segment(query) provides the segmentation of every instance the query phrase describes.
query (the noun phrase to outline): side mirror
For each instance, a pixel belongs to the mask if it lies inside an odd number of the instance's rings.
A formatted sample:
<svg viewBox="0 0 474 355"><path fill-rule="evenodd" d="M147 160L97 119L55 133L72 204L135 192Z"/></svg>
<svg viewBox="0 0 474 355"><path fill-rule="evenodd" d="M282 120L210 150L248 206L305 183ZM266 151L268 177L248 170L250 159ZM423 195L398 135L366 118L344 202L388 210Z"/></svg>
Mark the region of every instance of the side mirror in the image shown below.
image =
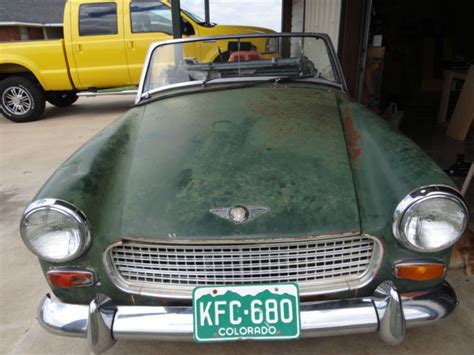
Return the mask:
<svg viewBox="0 0 474 355"><path fill-rule="evenodd" d="M183 34L188 36L196 34L195 33L195 31L193 27L190 23L185 20L182 20L182 32Z"/></svg>

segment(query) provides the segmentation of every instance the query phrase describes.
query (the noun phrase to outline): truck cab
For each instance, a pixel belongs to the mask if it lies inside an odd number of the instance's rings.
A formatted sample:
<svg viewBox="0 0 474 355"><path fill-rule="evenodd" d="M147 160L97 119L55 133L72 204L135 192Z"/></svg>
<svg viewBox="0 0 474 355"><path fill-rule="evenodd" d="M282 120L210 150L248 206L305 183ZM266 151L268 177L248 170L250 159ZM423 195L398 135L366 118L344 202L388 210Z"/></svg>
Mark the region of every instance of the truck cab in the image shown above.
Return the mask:
<svg viewBox="0 0 474 355"><path fill-rule="evenodd" d="M0 44L0 110L5 117L16 122L26 122L39 119L43 113L46 101L57 106L68 106L77 101L77 92L120 88L138 85L147 50L151 43L172 39L171 5L169 1L101 0L69 0L66 4L64 12L64 40L58 40ZM206 23L202 18L182 9L181 16L183 37L228 34L268 33L273 31L264 28L245 26L229 26ZM215 52L215 46L207 46L196 43L191 54L197 58L213 61L217 58L228 58L227 45L222 45L223 50L219 53Z"/></svg>

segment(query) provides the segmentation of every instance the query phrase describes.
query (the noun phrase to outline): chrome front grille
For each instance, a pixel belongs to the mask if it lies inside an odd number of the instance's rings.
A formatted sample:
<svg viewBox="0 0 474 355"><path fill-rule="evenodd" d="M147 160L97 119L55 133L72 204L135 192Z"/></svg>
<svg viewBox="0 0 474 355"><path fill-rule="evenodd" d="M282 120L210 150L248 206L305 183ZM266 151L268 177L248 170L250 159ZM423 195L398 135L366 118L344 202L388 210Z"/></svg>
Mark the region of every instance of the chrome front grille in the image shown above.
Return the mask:
<svg viewBox="0 0 474 355"><path fill-rule="evenodd" d="M289 242L238 244L176 244L154 243L128 240L113 246L107 250L107 262L112 278L120 288L133 293L184 298L191 297L192 289L197 286L208 285L227 285L298 282L302 294L308 293L312 294L356 288L373 276L381 258L380 243L372 237L360 236L345 236L334 238L302 239Z"/></svg>

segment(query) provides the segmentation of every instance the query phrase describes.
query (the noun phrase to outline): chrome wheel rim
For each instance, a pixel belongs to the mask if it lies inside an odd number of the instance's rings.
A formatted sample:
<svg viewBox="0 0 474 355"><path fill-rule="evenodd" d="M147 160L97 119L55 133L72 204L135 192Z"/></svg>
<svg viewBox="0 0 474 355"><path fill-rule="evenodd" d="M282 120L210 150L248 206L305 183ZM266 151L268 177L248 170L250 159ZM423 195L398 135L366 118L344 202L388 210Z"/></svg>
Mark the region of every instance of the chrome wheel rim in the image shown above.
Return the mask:
<svg viewBox="0 0 474 355"><path fill-rule="evenodd" d="M33 100L31 94L26 90L18 86L12 86L5 90L2 96L2 103L7 112L14 115L24 115L30 111L33 105Z"/></svg>

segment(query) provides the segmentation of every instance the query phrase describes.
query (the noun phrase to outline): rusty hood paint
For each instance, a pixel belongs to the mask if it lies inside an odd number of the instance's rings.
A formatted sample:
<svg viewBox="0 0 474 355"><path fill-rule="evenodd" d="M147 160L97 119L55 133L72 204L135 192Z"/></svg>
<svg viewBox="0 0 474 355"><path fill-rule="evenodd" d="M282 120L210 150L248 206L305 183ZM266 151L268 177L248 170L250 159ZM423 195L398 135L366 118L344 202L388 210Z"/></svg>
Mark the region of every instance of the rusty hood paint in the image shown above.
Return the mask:
<svg viewBox="0 0 474 355"><path fill-rule="evenodd" d="M124 197L121 207L121 234L125 237L151 237L181 240L225 238L276 238L286 236L294 236L360 232L358 211L349 159L335 94L328 90L311 87L270 85L187 95L164 99L146 105L138 131L129 170L121 172L128 175L123 191ZM238 205L268 208L268 212L243 224L236 224L209 213L210 209Z"/></svg>

